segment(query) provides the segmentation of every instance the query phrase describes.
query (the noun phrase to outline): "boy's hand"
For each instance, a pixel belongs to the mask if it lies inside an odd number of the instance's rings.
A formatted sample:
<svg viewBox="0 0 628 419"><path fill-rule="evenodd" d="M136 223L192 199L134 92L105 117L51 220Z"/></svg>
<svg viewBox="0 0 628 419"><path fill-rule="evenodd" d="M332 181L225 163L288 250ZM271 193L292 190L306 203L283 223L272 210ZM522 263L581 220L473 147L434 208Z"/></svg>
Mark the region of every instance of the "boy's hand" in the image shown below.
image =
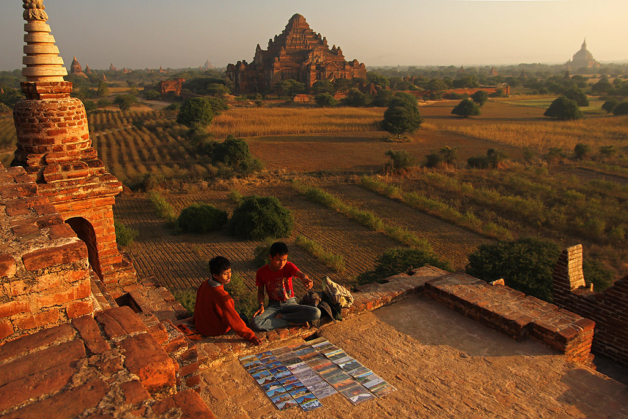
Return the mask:
<svg viewBox="0 0 628 419"><path fill-rule="evenodd" d="M265 310L263 305L261 305L259 309L253 314L253 317L255 317L264 313Z"/></svg>
<svg viewBox="0 0 628 419"><path fill-rule="evenodd" d="M306 290L310 290L313 286L313 282L305 273L302 280L304 286Z"/></svg>
<svg viewBox="0 0 628 419"><path fill-rule="evenodd" d="M257 336L254 336L250 341L253 345L257 346L261 345L262 342L261 341Z"/></svg>

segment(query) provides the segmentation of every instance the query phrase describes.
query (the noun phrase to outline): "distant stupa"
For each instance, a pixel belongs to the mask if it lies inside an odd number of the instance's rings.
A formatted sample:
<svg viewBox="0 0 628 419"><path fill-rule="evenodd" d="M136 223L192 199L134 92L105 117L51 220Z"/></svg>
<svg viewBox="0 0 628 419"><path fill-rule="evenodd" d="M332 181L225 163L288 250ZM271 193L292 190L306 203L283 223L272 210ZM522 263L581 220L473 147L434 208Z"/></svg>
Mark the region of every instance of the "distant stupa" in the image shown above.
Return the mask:
<svg viewBox="0 0 628 419"><path fill-rule="evenodd" d="M596 61L591 53L587 49L586 37L580 49L574 56L572 60L567 62L566 64L570 69L591 68L599 68L601 64Z"/></svg>
<svg viewBox="0 0 628 419"><path fill-rule="evenodd" d="M82 68L75 55L72 60L70 74L76 76L87 78L87 75L83 72Z"/></svg>
<svg viewBox="0 0 628 419"><path fill-rule="evenodd" d="M496 71L494 65L489 72L488 76L494 77L498 75L498 72Z"/></svg>

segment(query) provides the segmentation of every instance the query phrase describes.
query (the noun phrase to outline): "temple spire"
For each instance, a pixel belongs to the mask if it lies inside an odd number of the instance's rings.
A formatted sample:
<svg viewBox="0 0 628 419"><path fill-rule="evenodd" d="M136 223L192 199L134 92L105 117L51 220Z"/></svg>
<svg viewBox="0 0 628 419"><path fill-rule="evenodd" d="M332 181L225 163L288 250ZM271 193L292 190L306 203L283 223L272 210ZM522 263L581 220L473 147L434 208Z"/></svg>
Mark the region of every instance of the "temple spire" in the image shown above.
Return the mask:
<svg viewBox="0 0 628 419"><path fill-rule="evenodd" d="M54 37L50 34L51 30L47 23L48 17L43 4L43 0L23 0L23 7L25 10L22 17L27 21L24 28L27 33L24 38L26 42L23 50L26 55L23 59L23 64L27 66L22 69L22 75L30 82L63 82L67 72L63 60L59 55L59 50L55 43Z"/></svg>
<svg viewBox="0 0 628 419"><path fill-rule="evenodd" d="M587 48L586 36L582 45L582 49L584 50L588 49Z"/></svg>

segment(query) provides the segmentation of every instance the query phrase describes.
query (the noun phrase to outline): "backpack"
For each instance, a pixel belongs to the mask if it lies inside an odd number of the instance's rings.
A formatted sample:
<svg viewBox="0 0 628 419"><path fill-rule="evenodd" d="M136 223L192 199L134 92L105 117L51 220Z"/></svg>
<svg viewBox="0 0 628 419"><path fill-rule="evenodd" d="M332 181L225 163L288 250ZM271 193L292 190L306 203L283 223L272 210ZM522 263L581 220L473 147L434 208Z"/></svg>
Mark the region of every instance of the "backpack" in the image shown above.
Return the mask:
<svg viewBox="0 0 628 419"><path fill-rule="evenodd" d="M342 308L347 308L352 305L354 300L352 295L346 288L341 285L337 284L331 280L327 275L322 282L323 291L329 298L333 304L337 304Z"/></svg>

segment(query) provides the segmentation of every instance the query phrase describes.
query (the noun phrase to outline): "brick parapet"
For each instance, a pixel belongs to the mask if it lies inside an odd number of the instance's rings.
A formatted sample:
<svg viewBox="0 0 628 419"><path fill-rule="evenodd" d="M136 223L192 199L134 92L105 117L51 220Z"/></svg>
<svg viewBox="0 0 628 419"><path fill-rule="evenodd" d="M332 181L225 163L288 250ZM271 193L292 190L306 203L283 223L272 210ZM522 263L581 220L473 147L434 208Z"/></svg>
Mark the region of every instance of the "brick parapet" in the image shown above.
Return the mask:
<svg viewBox="0 0 628 419"><path fill-rule="evenodd" d="M181 364L171 358L137 314L127 307L119 307L102 311L95 319L90 316L76 318L72 322L9 342L0 347L0 416L8 418L38 417L53 406L58 406L66 417L154 417L213 418L212 414L195 390L185 389L177 391L175 371L189 368L193 355L182 351Z"/></svg>
<svg viewBox="0 0 628 419"><path fill-rule="evenodd" d="M21 167L6 169L0 164L0 233L2 237L2 245L0 249L0 343L56 325L67 320L93 312L86 246L63 220L47 198L38 196L37 186Z"/></svg>
<svg viewBox="0 0 628 419"><path fill-rule="evenodd" d="M577 288L565 289L565 278L578 277L582 271L582 247L578 245L564 250L559 258L554 274L554 299L557 305L592 320L596 322L596 329L592 347L594 352L602 354L623 365L628 366L628 276L615 282L613 286L599 293L592 292L590 287L584 284L585 277L581 278L584 286ZM567 259L572 262L567 264Z"/></svg>
<svg viewBox="0 0 628 419"><path fill-rule="evenodd" d="M425 287L426 295L446 306L493 329L519 340L530 338L534 339L557 351L564 353L568 360L592 367L593 356L590 352L594 334L595 322L568 311L560 309L556 306L501 285L490 285L486 282L462 273L448 275L426 282Z"/></svg>

